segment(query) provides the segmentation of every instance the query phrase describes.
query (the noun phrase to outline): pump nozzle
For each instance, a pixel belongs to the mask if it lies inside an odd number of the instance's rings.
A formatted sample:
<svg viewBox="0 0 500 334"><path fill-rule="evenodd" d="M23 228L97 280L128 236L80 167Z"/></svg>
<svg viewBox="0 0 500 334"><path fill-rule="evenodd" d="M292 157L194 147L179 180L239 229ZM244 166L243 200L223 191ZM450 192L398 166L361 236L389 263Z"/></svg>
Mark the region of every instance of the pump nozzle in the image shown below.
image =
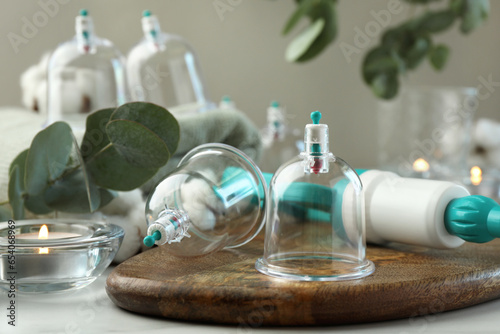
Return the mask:
<svg viewBox="0 0 500 334"><path fill-rule="evenodd" d="M496 238L500 238L500 206L493 200L484 196L474 195L455 199L450 202L447 207L445 213L445 227L450 234L455 235L466 241L478 243L483 243L488 242Z"/></svg>

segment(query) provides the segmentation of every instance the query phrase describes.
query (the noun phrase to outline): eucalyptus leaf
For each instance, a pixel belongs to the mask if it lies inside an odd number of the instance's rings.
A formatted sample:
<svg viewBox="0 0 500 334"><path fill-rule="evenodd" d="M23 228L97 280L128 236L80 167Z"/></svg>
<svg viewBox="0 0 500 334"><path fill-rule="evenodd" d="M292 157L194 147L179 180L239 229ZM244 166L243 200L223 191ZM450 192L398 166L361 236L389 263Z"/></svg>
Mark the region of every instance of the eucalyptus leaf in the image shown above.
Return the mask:
<svg viewBox="0 0 500 334"><path fill-rule="evenodd" d="M26 209L35 214L40 215L47 214L53 211L53 209L48 206L45 202L44 198L44 194L42 191L42 193L35 195L26 195L24 205Z"/></svg>
<svg viewBox="0 0 500 334"><path fill-rule="evenodd" d="M332 0L320 0L316 6L314 6L308 14L308 15L314 23L319 19L323 19L325 22L324 26L319 36L315 39L310 47L297 60L297 62L304 62L313 59L326 49L336 38L338 29L337 24L336 1Z"/></svg>
<svg viewBox="0 0 500 334"><path fill-rule="evenodd" d="M154 133L138 123L125 120L110 121L107 127L107 132L110 139L116 149L125 159L130 164L137 167L154 167L159 168L165 165L168 161L170 157L168 148L162 140Z"/></svg>
<svg viewBox="0 0 500 334"><path fill-rule="evenodd" d="M463 14L465 3L466 0L451 0L449 5L450 9L455 15L460 16Z"/></svg>
<svg viewBox="0 0 500 334"><path fill-rule="evenodd" d="M399 65L397 61L390 56L385 56L378 58L367 64L365 69L368 73L389 72L396 71L396 73L399 69Z"/></svg>
<svg viewBox="0 0 500 334"><path fill-rule="evenodd" d="M110 145L107 149L102 151L96 158L90 160L86 163L87 169L91 175L95 183L99 186L104 188L122 191L132 190L142 185L153 176L158 170L158 168L137 167L129 164L125 158L119 153L113 145Z"/></svg>
<svg viewBox="0 0 500 334"><path fill-rule="evenodd" d="M290 43L285 53L285 59L290 62L297 61L300 57L306 53L308 49L318 37L322 31L325 24L325 19L319 19L309 26Z"/></svg>
<svg viewBox="0 0 500 334"><path fill-rule="evenodd" d="M180 128L178 123L174 116L169 111L162 107L152 103L142 102L130 102L122 105L115 110L110 117L110 121L123 120L133 121L142 125L155 134L164 142L168 149L170 156L174 154L178 146L180 135Z"/></svg>
<svg viewBox="0 0 500 334"><path fill-rule="evenodd" d="M429 53L429 60L434 69L438 70L442 70L448 58L449 54L449 48L445 45L441 44L432 48Z"/></svg>
<svg viewBox="0 0 500 334"><path fill-rule="evenodd" d="M18 166L19 168L20 173L23 177L24 180L24 177L26 168L26 161L28 154L29 149L26 149L17 155L15 159L11 162L9 169L9 175L11 174L15 166ZM24 190L24 182L23 180L23 185L22 184Z"/></svg>
<svg viewBox="0 0 500 334"><path fill-rule="evenodd" d="M366 55L363 61L362 70L363 78L366 84L370 85L372 81L376 76L382 72L377 68L377 63L381 62L385 62L387 58L391 58L391 54L390 49L383 46L377 47L370 50Z"/></svg>
<svg viewBox="0 0 500 334"><path fill-rule="evenodd" d="M406 29L401 27L397 27L397 28L390 29L384 32L382 36L382 44L388 47L393 47L400 42L401 39L404 38L404 34L406 33Z"/></svg>
<svg viewBox="0 0 500 334"><path fill-rule="evenodd" d="M112 114L115 110L115 108L108 108L99 110L98 110L87 116L86 123L86 130L84 134L80 148L80 151L84 161L88 160L105 148L110 142L106 132L106 126Z"/></svg>
<svg viewBox="0 0 500 334"><path fill-rule="evenodd" d="M44 200L47 205L54 210L75 213L84 213L91 212L87 185L85 181L84 173L82 169L78 169L66 175L47 188L44 194ZM100 204L100 193L97 191L93 196Z"/></svg>
<svg viewBox="0 0 500 334"><path fill-rule="evenodd" d="M164 165L177 148L180 134L180 130L177 120L165 109L152 103L134 102L125 104L110 113L110 110L98 111L96 116L88 119L86 131L82 145L82 151L90 177L100 187L116 190L131 190L140 186L154 175L160 167ZM101 132L104 123L105 137Z"/></svg>
<svg viewBox="0 0 500 334"><path fill-rule="evenodd" d="M100 199L100 195L97 187L91 178L88 172L82 155L78 145L77 140L72 133L73 146L72 155L69 159L74 161L76 165L72 167L73 169L76 167L81 168L83 180L87 194L87 198L89 205L90 212L94 212L99 208L101 200Z"/></svg>
<svg viewBox="0 0 500 334"><path fill-rule="evenodd" d="M419 32L424 33L436 33L441 32L449 28L454 22L456 17L452 10L445 10L444 11L434 12L430 12L426 14L421 18L419 27L418 28Z"/></svg>
<svg viewBox="0 0 500 334"><path fill-rule="evenodd" d="M31 195L38 195L52 182L61 176L65 171L73 146L73 139L71 129L69 125L63 122L56 122L38 133L34 138L31 144L26 160L26 191Z"/></svg>
<svg viewBox="0 0 500 334"><path fill-rule="evenodd" d="M12 213L9 207L5 206L0 206L0 222L4 222L9 220L13 218Z"/></svg>
<svg viewBox="0 0 500 334"><path fill-rule="evenodd" d="M403 0L405 1L412 4L427 4L438 1L442 1L440 0Z"/></svg>
<svg viewBox="0 0 500 334"><path fill-rule="evenodd" d="M12 208L12 212L14 219L23 219L25 214L24 209L24 193L22 185L23 183L23 177L20 172L20 167L17 165L15 165L9 177L8 192L9 202Z"/></svg>
<svg viewBox="0 0 500 334"><path fill-rule="evenodd" d="M374 79L371 84L372 90L376 96L378 96L384 99L391 99L396 96L399 89L399 82L397 76L398 75L394 75L384 73L377 75Z"/></svg>
<svg viewBox="0 0 500 334"><path fill-rule="evenodd" d="M315 3L317 3L317 0L303 0L298 4L298 8L296 10L289 19L286 24L284 28L282 33L283 35L287 35L296 25L300 20L304 16L309 13Z"/></svg>
<svg viewBox="0 0 500 334"><path fill-rule="evenodd" d="M428 39L424 38L418 38L414 43L405 56L406 65L408 69L413 69L417 67L425 58L430 48L430 43Z"/></svg>
<svg viewBox="0 0 500 334"><path fill-rule="evenodd" d="M101 201L100 202L100 207L98 208L101 208L105 206L111 202L114 198L118 197L118 193L117 192L102 188L98 188L98 189L100 196Z"/></svg>
<svg viewBox="0 0 500 334"><path fill-rule="evenodd" d="M466 34L472 31L484 22L487 18L489 14L490 8L489 0L464 0L463 4L462 21L460 27L461 31Z"/></svg>

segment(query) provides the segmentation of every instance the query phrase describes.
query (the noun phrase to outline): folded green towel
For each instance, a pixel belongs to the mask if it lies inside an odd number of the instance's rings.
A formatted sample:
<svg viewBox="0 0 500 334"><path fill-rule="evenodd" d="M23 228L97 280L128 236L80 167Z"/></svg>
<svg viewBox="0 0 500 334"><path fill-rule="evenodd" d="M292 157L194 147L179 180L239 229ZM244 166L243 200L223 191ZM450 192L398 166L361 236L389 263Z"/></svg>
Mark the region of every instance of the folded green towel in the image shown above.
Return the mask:
<svg viewBox="0 0 500 334"><path fill-rule="evenodd" d="M260 157L261 149L261 144L259 132L255 126L242 112L235 110L213 110L205 113L181 115L176 117L180 125L181 134L178 148L175 154L169 161L142 189L148 191L171 171L175 168L180 160L187 152L195 147L205 143L224 143L235 147L243 151L251 158L256 160ZM2 108L0 112L0 153L0 202L7 201L8 168L12 160L23 150L29 147L31 141L35 134L41 130L41 125L44 121L43 117L35 113L17 108ZM76 137L81 138L83 134L75 133Z"/></svg>

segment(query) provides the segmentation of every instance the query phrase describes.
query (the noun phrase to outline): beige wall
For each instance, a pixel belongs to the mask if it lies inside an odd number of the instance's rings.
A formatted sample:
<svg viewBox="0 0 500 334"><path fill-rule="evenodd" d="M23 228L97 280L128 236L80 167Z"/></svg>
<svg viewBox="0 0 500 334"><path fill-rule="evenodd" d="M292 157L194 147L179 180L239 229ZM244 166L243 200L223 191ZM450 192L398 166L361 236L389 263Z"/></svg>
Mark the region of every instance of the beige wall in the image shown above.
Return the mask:
<svg viewBox="0 0 500 334"><path fill-rule="evenodd" d="M279 34L285 21L294 8L292 0L271 1L267 0L119 0L93 1L61 0L56 14L15 52L8 39L8 33L22 34L23 18L30 20L42 9L38 1L2 0L0 14L0 58L1 74L0 105L20 105L19 76L26 67L38 61L41 54L73 36L74 17L81 7L88 8L94 19L98 35L111 39L124 54L141 37L140 16L143 9L150 9L159 16L164 30L184 36L198 50L211 98L218 101L223 94L230 94L239 106L259 126L263 124L266 107L272 99L277 99L287 106L288 111L296 116L291 121L299 128L307 121L309 112L317 109L323 112L325 122L330 125L332 136L332 151L357 167L367 167L376 165L376 100L362 82L360 74L361 54L354 54L348 63L339 46L341 41L354 45L355 27L363 29L368 22L375 21L370 11L387 10L387 0L340 0L338 5L340 32L336 43L313 62L301 65L289 64L284 61L283 53L290 37L284 38ZM430 84L476 86L480 85L479 76L486 78L491 74L493 81L500 81L500 1L491 1L492 13L488 23L465 38L454 30L438 37L452 46L451 58L444 72L436 75L427 64L406 79L413 84ZM500 119L500 86L481 104L479 115ZM218 1L228 4L233 10L219 15L213 5ZM409 17L409 11L406 7L402 14L392 15L391 25ZM370 44L375 44L378 38L373 37ZM41 0L42 4L53 1Z"/></svg>

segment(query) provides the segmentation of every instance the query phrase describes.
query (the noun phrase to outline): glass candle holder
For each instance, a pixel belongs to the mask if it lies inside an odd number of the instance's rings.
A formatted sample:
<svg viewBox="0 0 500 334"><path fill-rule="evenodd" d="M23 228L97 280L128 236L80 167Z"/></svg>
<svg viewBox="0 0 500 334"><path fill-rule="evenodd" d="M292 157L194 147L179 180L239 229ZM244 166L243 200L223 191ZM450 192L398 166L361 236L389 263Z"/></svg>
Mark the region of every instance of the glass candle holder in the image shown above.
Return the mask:
<svg viewBox="0 0 500 334"><path fill-rule="evenodd" d="M41 219L37 220L10 221L0 223L0 288L7 290L14 288L21 292L43 293L70 290L84 287L93 282L109 265L118 251L124 236L124 230L118 226L98 221L67 219Z"/></svg>

